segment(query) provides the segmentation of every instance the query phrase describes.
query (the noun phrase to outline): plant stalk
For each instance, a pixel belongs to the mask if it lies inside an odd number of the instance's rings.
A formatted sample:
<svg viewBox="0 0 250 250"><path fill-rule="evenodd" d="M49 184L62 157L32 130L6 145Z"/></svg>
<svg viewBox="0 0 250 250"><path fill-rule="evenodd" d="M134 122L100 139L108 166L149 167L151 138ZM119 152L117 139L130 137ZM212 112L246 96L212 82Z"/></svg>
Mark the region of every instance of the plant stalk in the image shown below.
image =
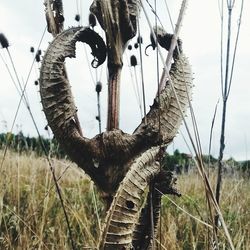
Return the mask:
<svg viewBox="0 0 250 250"><path fill-rule="evenodd" d="M220 197L222 182L222 176L223 160L225 145L225 133L226 117L227 105L228 95L227 97L228 90L228 86L229 66L230 52L231 32L231 23L232 11L232 7L230 4L228 7L228 27L227 42L226 63L225 80L223 94L223 102L222 119L221 128L220 145L218 161L218 172L217 176L216 193L216 199L218 206L220 203ZM219 217L217 214L215 217L215 231L217 235L218 229Z"/></svg>

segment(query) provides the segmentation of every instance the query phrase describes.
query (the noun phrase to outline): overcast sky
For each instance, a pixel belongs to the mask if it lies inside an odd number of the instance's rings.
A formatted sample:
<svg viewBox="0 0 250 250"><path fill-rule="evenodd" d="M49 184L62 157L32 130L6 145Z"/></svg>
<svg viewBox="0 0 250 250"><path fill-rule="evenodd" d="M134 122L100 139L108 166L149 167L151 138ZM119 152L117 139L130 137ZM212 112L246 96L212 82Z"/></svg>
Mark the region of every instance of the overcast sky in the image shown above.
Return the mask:
<svg viewBox="0 0 250 250"><path fill-rule="evenodd" d="M203 153L208 153L209 132L216 103L221 98L220 77L220 18L217 0L204 1L200 0L190 0L187 9L180 35L183 41L183 48L185 53L189 58L194 74L193 104L202 143ZM232 86L228 104L226 132L226 141L225 158L232 156L240 161L250 157L250 51L250 19L249 15L250 1L245 1L241 30L236 59ZM0 0L0 31L6 35L11 45L9 49L13 58L20 79L25 83L33 60L30 50L31 46L37 47L46 26L43 1L36 1ZM98 133L98 125L95 119L97 112L95 87L86 62L92 58L87 48L88 58L87 61L83 45L77 45L77 59L67 60L67 68L74 95L79 111L80 120L86 136L91 137ZM122 77L121 116L121 128L125 131L131 133L141 121L140 111L132 83L137 79L140 83L140 70L138 66L134 69L130 67L127 59L134 53L139 60L139 50L126 51L124 58L124 72ZM10 130L15 114L19 100L18 94L2 60L0 58L0 132L6 132ZM27 88L30 105L41 134L51 136L43 129L47 124L42 110L38 88L33 82L39 77L39 65L35 64L28 82ZM152 103L157 88L156 77L156 64L155 53L149 49L149 57L143 56L143 64L146 89L147 110ZM82 16L82 25L87 25L88 8L91 2L90 0L74 1L64 0L65 27L79 25L73 18L78 11ZM24 105L22 105L19 112L14 128L15 133L21 130L27 135L35 136L36 132L31 119ZM106 69L103 67L96 72L92 70L93 78L103 81L103 89L101 97L102 127L103 132L106 124L105 120L107 93ZM217 157L219 149L222 105L220 101L215 124L212 148L212 154ZM158 14L166 30L170 32L171 27L164 1L157 1L159 11ZM232 42L235 40L239 13L240 1L236 0L233 12ZM149 28L141 12L141 30L143 37L143 50L149 43ZM177 135L173 144L169 146L169 151L178 148L182 151L189 152L181 135ZM174 24L182 1L170 0L168 2ZM52 40L51 34L46 33L41 45L42 52L46 50L48 42ZM1 49L1 55L11 70L11 65L5 50ZM148 9L152 22L154 22L154 18ZM134 46L136 38L129 43ZM225 33L227 16L225 11ZM188 122L190 129L192 129L192 123ZM185 134L185 127L180 129ZM98 32L103 35L102 31L97 28ZM185 136L190 146L189 139Z"/></svg>

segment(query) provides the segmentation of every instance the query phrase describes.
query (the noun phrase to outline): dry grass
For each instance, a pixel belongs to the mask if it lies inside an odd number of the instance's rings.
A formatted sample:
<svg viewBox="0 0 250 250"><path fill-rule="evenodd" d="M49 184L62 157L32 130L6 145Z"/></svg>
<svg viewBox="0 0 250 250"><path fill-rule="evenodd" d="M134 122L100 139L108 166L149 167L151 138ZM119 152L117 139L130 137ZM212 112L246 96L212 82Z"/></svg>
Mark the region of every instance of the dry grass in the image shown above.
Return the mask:
<svg viewBox="0 0 250 250"><path fill-rule="evenodd" d="M250 249L250 212L249 208L250 204L250 184L249 180L238 179L227 176L223 181L221 203L221 209L225 220L230 232L234 245L236 249L246 250ZM163 223L162 227L164 230L164 240L163 245L168 249L210 249L209 244L211 237L206 226L198 222L178 209L172 203L172 202L165 198L163 201ZM178 205L199 219L210 224L209 218L206 207L206 203L204 193L204 186L199 176L195 174L191 175L183 175L178 178L179 187L182 192L182 198L172 198ZM219 228L220 236L220 249L229 249L222 228ZM214 187L215 184L215 175L210 178Z"/></svg>
<svg viewBox="0 0 250 250"><path fill-rule="evenodd" d="M32 154L26 155L20 155L8 152L1 174L0 183L0 249L70 249L67 229L60 203L55 190L48 165L44 158L35 158ZM63 175L59 182L61 187L75 242L77 249L96 248L100 232L94 206L93 198L92 185L88 178L73 164L66 161L53 160L57 177ZM236 179L228 177L223 181L222 200L222 210L236 249L250 249L250 180ZM207 249L209 235L206 227L178 209L165 196L162 207L162 233L161 242L165 249ZM196 174L179 176L178 184L183 196L179 198L170 197L189 213L202 220L207 222L207 212L203 185L200 179ZM102 203L97 198L97 208L101 218L105 216ZM221 232L221 249L227 249L226 240ZM214 177L211 182L214 183ZM46 195L51 188L51 191Z"/></svg>

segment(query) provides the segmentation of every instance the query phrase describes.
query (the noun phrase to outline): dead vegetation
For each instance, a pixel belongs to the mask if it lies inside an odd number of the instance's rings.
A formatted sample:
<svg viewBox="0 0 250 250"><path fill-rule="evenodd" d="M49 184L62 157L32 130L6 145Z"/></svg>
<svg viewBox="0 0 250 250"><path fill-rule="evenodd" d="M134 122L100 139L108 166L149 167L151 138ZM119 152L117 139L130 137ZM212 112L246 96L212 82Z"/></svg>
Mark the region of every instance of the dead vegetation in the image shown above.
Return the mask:
<svg viewBox="0 0 250 250"><path fill-rule="evenodd" d="M0 249L70 249L68 242L67 227L59 200L57 196L48 165L45 158L37 158L31 153L20 155L8 151L4 167L4 172L1 178L0 205ZM207 249L209 235L206 226L182 211L173 202L195 217L209 224L202 180L197 174L184 175L178 177L178 187L183 194L181 198L164 197L162 202L161 233L162 249ZM56 177L60 178L59 182L72 228L73 236L77 249L96 249L100 233L96 210L103 223L105 215L105 210L101 200L97 197L96 203L93 194L93 186L90 181L76 165L70 162L53 160L53 165L56 169ZM248 180L231 177L226 177L222 188L221 207L233 241L236 249L246 250L250 248L250 236L249 227L250 215L249 211L250 201L250 184ZM227 240L222 237L220 249L228 249ZM210 180L214 186L215 180L215 175L211 174ZM156 239L159 245L160 236Z"/></svg>

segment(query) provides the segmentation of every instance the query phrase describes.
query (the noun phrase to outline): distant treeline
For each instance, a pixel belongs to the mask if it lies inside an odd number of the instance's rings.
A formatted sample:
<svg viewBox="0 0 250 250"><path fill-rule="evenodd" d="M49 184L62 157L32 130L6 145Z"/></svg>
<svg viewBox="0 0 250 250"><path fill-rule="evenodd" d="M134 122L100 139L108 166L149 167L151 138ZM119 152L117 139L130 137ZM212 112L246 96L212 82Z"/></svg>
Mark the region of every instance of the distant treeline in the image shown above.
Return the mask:
<svg viewBox="0 0 250 250"><path fill-rule="evenodd" d="M42 144L47 152L51 157L61 158L65 158L66 155L60 146L56 139L49 139L41 137L40 139L37 137L24 136L23 132L19 132L17 135L10 133L0 133L0 149L4 149L7 144L8 148L12 150L20 153L29 152L34 152L38 156L44 156L45 154ZM185 153L181 153L177 148L172 155L166 153L163 160L163 167L170 171L176 171L177 173L181 173L188 172L195 164L193 159L191 155ZM232 158L224 161L225 169L229 167L231 171L241 171L245 175L250 176L250 161L237 161ZM203 155L203 161L207 167L209 161L211 168L217 168L217 159L212 156Z"/></svg>
<svg viewBox="0 0 250 250"><path fill-rule="evenodd" d="M8 145L8 148L16 152L22 153L27 152L27 153L32 151L33 152L37 154L37 156L43 156L45 155L45 151L52 157L60 158L64 158L66 156L56 140L57 139L49 139L42 137L40 139L37 137L24 136L22 132L17 133L19 134L7 133L1 133L0 136L0 149L4 150L3 149Z"/></svg>
<svg viewBox="0 0 250 250"><path fill-rule="evenodd" d="M187 168L188 166L191 167L195 165L192 155L184 153L181 153L177 148L173 153L173 155L166 153L163 163L164 167L171 171L173 171L176 167L177 166L182 166ZM206 155L203 155L203 161L207 166L210 161L211 166L214 166L215 163L216 165L217 159L210 155L210 157Z"/></svg>
<svg viewBox="0 0 250 250"><path fill-rule="evenodd" d="M182 173L189 172L190 169L195 166L195 164L194 160L191 155L185 153L181 153L177 148L172 155L170 155L166 153L164 158L163 161L163 167L168 170L173 171L174 171L178 174ZM224 161L224 171L228 173L233 173L239 171L246 176L250 177L250 161L237 161L231 157L231 158L228 159ZM206 155L203 155L203 161L206 168L209 164L211 169L216 169L217 165L218 159L217 159L211 155L210 156Z"/></svg>

